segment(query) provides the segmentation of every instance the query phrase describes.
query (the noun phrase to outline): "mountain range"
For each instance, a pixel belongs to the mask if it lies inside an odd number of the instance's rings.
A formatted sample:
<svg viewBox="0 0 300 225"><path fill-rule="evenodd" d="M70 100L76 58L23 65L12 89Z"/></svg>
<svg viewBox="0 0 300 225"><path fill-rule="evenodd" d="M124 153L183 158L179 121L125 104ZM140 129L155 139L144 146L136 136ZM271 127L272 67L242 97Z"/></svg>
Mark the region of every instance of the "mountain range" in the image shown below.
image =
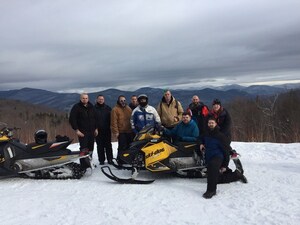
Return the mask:
<svg viewBox="0 0 300 225"><path fill-rule="evenodd" d="M300 88L300 83L296 84L289 84L278 86L256 85L246 87L238 85L222 86L223 87L212 88L180 90L171 90L173 96L182 103L183 107L186 108L191 101L192 95L198 95L201 101L210 106L213 99L219 98L223 104L225 104L237 98L254 98L257 96L268 96L287 91L289 89L296 89ZM74 104L79 101L79 93L58 93L45 90L28 88L21 88L23 89L4 91L0 91L0 98L7 99L13 99L46 106L52 108L68 112L72 106ZM109 89L97 92L89 93L90 102L95 103L96 97L100 94L104 95L106 100L107 105L114 106L119 95L124 95L129 103L131 95L147 94L149 100L149 104L156 107L160 101L163 95L163 89L147 87L143 87L134 91L124 91L116 89Z"/></svg>

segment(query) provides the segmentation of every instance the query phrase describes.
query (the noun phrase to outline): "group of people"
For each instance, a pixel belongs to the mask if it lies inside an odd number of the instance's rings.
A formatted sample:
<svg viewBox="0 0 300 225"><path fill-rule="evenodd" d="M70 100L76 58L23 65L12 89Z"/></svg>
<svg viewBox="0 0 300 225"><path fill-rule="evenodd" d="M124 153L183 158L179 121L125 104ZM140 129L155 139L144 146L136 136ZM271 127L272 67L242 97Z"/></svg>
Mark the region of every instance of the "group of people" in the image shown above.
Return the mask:
<svg viewBox="0 0 300 225"><path fill-rule="evenodd" d="M228 167L231 149L230 145L231 141L231 118L228 112L222 105L219 99L213 100L211 110L204 104L200 100L196 95L192 97L192 102L185 111L181 104L172 94L170 90L165 90L162 98L156 109L148 103L148 96L144 94L131 96L131 100L130 104L126 104L126 98L123 94L118 97L116 105L112 108L105 104L105 98L102 94L97 97L95 105L90 102L87 93L81 93L79 103L75 104L71 110L69 120L78 137L81 152L87 150L92 154L94 147L94 140L96 140L98 157L100 165L103 165L106 159L109 164L112 164L113 154L111 140L112 136L118 140L118 153L117 160L119 164L123 163L119 157L122 152L128 148L134 137L144 127L149 124L163 128L163 133L170 137L174 142L198 142L200 151L205 152L205 157L207 165L207 190L203 195L204 198L212 198L216 193L217 183L227 183L240 180L246 182L243 172L237 170L233 172ZM80 161L83 170L88 166L84 160Z"/></svg>

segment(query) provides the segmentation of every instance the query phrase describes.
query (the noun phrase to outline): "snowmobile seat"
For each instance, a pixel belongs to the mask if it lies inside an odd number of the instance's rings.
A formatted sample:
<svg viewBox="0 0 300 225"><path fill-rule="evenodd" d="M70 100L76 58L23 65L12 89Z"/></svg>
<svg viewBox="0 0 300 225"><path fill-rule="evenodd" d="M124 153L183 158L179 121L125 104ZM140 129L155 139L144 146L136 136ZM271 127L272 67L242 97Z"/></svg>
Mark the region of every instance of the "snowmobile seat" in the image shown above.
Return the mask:
<svg viewBox="0 0 300 225"><path fill-rule="evenodd" d="M30 143L26 145L26 151L32 154L38 154L43 153L48 151L48 149L47 148L43 148L44 145L45 147L46 143L44 144L38 144L34 142L32 143Z"/></svg>
<svg viewBox="0 0 300 225"><path fill-rule="evenodd" d="M177 157L178 154L178 156L182 156L189 157L194 155L194 151L195 153L199 148L199 144L196 142L176 142L175 145L177 146L178 150L178 151L174 153Z"/></svg>

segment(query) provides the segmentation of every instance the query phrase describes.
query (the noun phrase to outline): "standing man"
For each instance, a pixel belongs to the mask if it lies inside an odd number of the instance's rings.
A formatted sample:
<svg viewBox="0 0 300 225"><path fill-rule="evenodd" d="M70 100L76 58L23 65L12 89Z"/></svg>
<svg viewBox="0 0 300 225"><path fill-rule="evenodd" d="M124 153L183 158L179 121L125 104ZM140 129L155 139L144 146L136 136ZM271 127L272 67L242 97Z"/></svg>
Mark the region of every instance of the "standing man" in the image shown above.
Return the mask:
<svg viewBox="0 0 300 225"><path fill-rule="evenodd" d="M96 117L96 121L98 132L98 136L96 136L98 158L100 165L104 165L105 159L107 159L108 163L112 165L113 154L111 140L111 131L110 127L111 113L111 107L105 104L105 99L103 95L98 95L95 106Z"/></svg>
<svg viewBox="0 0 300 225"><path fill-rule="evenodd" d="M229 139L231 143L231 126L232 124L231 117L227 110L222 106L220 100L218 99L214 99L212 105L212 109L210 113L209 112L209 117L213 117L215 118L217 123L220 128L220 131L226 135Z"/></svg>
<svg viewBox="0 0 300 225"><path fill-rule="evenodd" d="M203 134L207 125L207 117L209 113L209 109L208 108L204 103L200 101L199 97L196 95L195 94L192 98L192 103L190 103L188 108L187 111L189 111L191 115L193 120L197 123L199 129L199 133L202 134Z"/></svg>
<svg viewBox="0 0 300 225"><path fill-rule="evenodd" d="M118 139L118 153L117 160L119 164L124 164L120 160L119 156L123 151L128 149L131 142L132 142L133 138L133 133L131 127L130 120L132 111L130 107L126 104L126 100L125 96L121 95L118 98L117 103L113 109L112 108L111 117L111 130L114 137Z"/></svg>
<svg viewBox="0 0 300 225"><path fill-rule="evenodd" d="M155 125L159 126L161 125L161 121L159 116L155 108L149 105L148 104L148 99L147 95L143 94L142 94L138 96L138 100L139 106L136 107L133 111L131 117L131 126L134 133L138 133L142 128L149 124L155 126Z"/></svg>
<svg viewBox="0 0 300 225"><path fill-rule="evenodd" d="M80 102L74 105L71 110L70 115L69 121L71 126L75 131L78 137L78 138L80 145L80 151L85 151L87 148L91 157L93 152L94 146L94 138L98 135L98 131L96 125L96 120L95 113L93 105L89 102L89 98L87 93L82 93L80 96ZM81 159L80 158L80 163L83 170L91 166L87 162L85 158Z"/></svg>
<svg viewBox="0 0 300 225"><path fill-rule="evenodd" d="M136 95L132 95L131 98L131 103L130 101L129 106L132 110L133 111L138 105L138 100Z"/></svg>
<svg viewBox="0 0 300 225"><path fill-rule="evenodd" d="M162 125L168 129L172 129L173 128L180 122L182 118L182 114L184 111L180 102L175 99L172 95L170 91L171 90L165 90L164 95L162 99L157 108L157 111L161 119Z"/></svg>
<svg viewBox="0 0 300 225"><path fill-rule="evenodd" d="M200 146L200 150L205 152L205 160L207 164L207 189L203 196L203 197L208 199L213 197L216 193L218 183L227 183L234 182L239 180L244 183L247 183L247 178L243 175L243 171L236 170L233 172L228 168L229 160L229 154L231 150L230 144L230 140L220 131L215 118L212 117L208 119L208 130L206 134L202 137Z"/></svg>

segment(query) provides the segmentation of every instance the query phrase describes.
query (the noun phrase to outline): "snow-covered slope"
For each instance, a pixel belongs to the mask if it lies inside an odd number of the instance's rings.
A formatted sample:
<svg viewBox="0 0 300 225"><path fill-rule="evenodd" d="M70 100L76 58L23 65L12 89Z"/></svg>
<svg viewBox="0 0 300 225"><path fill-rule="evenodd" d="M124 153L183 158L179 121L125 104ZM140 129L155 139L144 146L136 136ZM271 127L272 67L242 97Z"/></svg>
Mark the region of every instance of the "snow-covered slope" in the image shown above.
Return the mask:
<svg viewBox="0 0 300 225"><path fill-rule="evenodd" d="M183 179L165 175L150 174L143 172L140 177L147 178L156 178L155 183L148 185L124 185L115 183L104 176L98 166L90 176L86 176L79 180L34 180L17 178L0 180L0 187L1 205L0 203L1 224L10 225L66 225L77 224L81 225L112 224L122 225L149 224L179 225L188 224L256 224L300 224L300 143L288 144L256 143L243 143L235 142L231 145L242 155L241 160L244 166L245 174L248 179L249 183L245 184L239 182L227 184L218 185L217 195L209 200L201 197L206 188L206 179ZM129 176L129 171L113 171L117 174L124 177ZM79 144L72 144L71 149L77 149ZM98 164L96 152L94 154L94 162ZM113 143L115 152L117 144Z"/></svg>

